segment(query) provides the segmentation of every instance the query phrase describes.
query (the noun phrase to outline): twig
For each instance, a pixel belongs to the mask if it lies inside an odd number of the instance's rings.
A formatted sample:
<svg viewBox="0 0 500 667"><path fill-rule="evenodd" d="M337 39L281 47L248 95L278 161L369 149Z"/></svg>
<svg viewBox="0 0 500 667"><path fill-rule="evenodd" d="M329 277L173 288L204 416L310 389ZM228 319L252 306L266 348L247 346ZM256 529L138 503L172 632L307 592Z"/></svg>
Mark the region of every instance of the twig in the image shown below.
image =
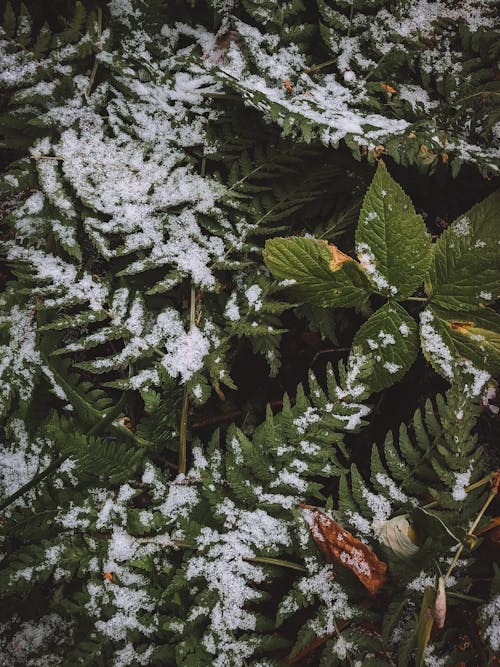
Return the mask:
<svg viewBox="0 0 500 667"><path fill-rule="evenodd" d="M49 160L64 161L65 158L60 156L54 156L38 155L36 156L31 156L31 159L36 160Z"/></svg>
<svg viewBox="0 0 500 667"><path fill-rule="evenodd" d="M179 435L179 463L178 468L179 474L185 474L187 467L187 440L188 422L189 400L189 394L187 386L184 387L181 413ZM196 310L196 288L192 282L190 296L190 331L195 324Z"/></svg>
<svg viewBox="0 0 500 667"><path fill-rule="evenodd" d="M88 101L97 71L98 65L97 56L94 60L93 68L90 75L88 84L85 90L85 97ZM97 11L97 27L98 37L100 38L102 34L102 8L98 6Z"/></svg>
<svg viewBox="0 0 500 667"><path fill-rule="evenodd" d="M492 488L486 500L472 524L469 528L465 539L458 548L447 572L444 578L445 582L448 580L464 548L468 538L474 538L474 531L486 511L491 503L495 498L497 496L500 484L500 470L499 470L491 474L490 479L492 484Z"/></svg>
<svg viewBox="0 0 500 667"><path fill-rule="evenodd" d="M11 504L53 473L72 455L70 454L64 454L55 459L51 464L12 494L4 501L0 505L0 511L4 510ZM124 392L121 397L116 406L105 415L102 420L95 424L86 434L87 437L95 435L114 419L122 410L126 402L128 396L128 392Z"/></svg>
<svg viewBox="0 0 500 667"><path fill-rule="evenodd" d="M304 69L304 73L308 74L312 73L337 62L337 58L334 58L314 66L305 70Z"/></svg>

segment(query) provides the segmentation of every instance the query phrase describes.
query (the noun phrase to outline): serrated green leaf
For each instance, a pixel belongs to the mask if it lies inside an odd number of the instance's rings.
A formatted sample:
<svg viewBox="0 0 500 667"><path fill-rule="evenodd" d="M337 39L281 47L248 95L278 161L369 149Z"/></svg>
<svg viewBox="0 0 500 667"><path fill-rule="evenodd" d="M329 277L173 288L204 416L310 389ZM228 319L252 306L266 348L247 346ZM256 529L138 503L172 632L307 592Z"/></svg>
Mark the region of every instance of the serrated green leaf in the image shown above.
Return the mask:
<svg viewBox="0 0 500 667"><path fill-rule="evenodd" d="M276 279L293 281L293 295L299 299L318 306L350 306L361 305L369 295L370 287L367 278L357 262L340 253L341 259L336 261L332 252L338 252L334 246L329 246L326 241L297 237L277 238L267 241L264 256L265 263Z"/></svg>
<svg viewBox="0 0 500 667"><path fill-rule="evenodd" d="M500 373L500 316L490 309L481 310L465 313L461 311L451 311L430 305L421 315L421 341L424 354L436 370L449 380L453 380L458 369L477 377L477 382L481 381L478 369L493 375Z"/></svg>
<svg viewBox="0 0 500 667"><path fill-rule="evenodd" d="M363 202L356 234L356 251L375 291L385 296L403 300L412 294L426 278L431 260L431 241L421 216L417 215L409 198L389 174L384 164L380 162L372 182Z"/></svg>
<svg viewBox="0 0 500 667"><path fill-rule="evenodd" d="M476 205L452 224L441 236L433 248L431 268L425 286L426 292L433 302L443 307L458 310L466 310L495 301L500 296L500 243L498 239L498 224L500 216L500 189L488 198Z"/></svg>
<svg viewBox="0 0 500 667"><path fill-rule="evenodd" d="M353 342L353 346L360 346L364 355L370 355L373 359L372 373L369 381L372 391L379 391L393 384L403 377L414 361L419 350L417 324L397 302L388 302L368 319L357 332Z"/></svg>

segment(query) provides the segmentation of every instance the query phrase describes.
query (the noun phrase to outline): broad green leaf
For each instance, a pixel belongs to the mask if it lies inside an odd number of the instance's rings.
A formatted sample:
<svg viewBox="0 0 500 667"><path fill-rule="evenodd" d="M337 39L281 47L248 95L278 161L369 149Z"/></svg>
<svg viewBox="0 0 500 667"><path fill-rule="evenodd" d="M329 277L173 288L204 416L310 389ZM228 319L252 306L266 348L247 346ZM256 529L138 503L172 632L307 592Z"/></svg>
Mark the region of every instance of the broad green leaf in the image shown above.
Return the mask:
<svg viewBox="0 0 500 667"><path fill-rule="evenodd" d="M426 278L431 260L431 241L421 216L417 215L409 198L389 174L384 164L380 162L372 182L363 202L356 234L356 249L361 265L365 270L375 291L385 296L403 300L412 294Z"/></svg>
<svg viewBox="0 0 500 667"><path fill-rule="evenodd" d="M459 371L473 376L473 384L470 388L474 395L481 389L477 383L484 383L489 375L500 374L500 316L490 309L486 309L470 312L444 310L436 306L429 306L421 314L421 343L424 354L436 370L451 382Z"/></svg>
<svg viewBox="0 0 500 667"><path fill-rule="evenodd" d="M326 241L297 237L277 238L267 241L264 256L265 263L275 278L286 281L293 287L293 294L302 301L319 306L350 306L361 305L370 294L370 286L365 274L357 262L337 250L335 246L330 246Z"/></svg>
<svg viewBox="0 0 500 667"><path fill-rule="evenodd" d="M419 350L417 324L397 302L388 302L371 316L359 329L353 341L353 347L361 347L363 354L371 356L373 360L372 372L369 383L372 390L377 391L392 385L403 377L414 361Z"/></svg>
<svg viewBox="0 0 500 667"><path fill-rule="evenodd" d="M421 607L418 620L417 633L417 653L415 661L416 667L422 667L424 663L425 651L429 641L433 623L433 619L430 611L434 603L436 595L434 587L428 586L424 590Z"/></svg>
<svg viewBox="0 0 500 667"><path fill-rule="evenodd" d="M432 261L428 279L425 284L426 292L433 302L443 307L458 310L467 310L493 302L500 296L500 238L499 234L500 214L500 189L488 198L476 205L452 224L440 237L433 247Z"/></svg>

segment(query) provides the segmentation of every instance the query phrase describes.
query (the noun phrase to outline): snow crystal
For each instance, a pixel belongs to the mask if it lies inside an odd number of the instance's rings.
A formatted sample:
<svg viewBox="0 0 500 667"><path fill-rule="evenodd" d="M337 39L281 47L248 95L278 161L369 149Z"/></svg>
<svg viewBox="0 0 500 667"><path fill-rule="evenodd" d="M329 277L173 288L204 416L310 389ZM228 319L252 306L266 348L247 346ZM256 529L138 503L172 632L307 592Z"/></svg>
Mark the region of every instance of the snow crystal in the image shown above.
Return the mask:
<svg viewBox="0 0 500 667"><path fill-rule="evenodd" d="M394 345L395 343L395 339L393 335L382 331L378 333L378 336L381 340L381 345L382 347L386 347L389 345Z"/></svg>
<svg viewBox="0 0 500 667"><path fill-rule="evenodd" d="M128 483L121 486L115 499L109 497L106 499L98 513L96 524L96 528L101 529L99 528L109 527L116 517L121 517L123 522L125 522L126 516L126 503L137 493Z"/></svg>
<svg viewBox="0 0 500 667"><path fill-rule="evenodd" d="M491 377L491 372L476 368L470 360L459 360L457 365L466 377L470 378L469 381L464 383L464 393L468 398L472 399L480 395L486 383Z"/></svg>
<svg viewBox="0 0 500 667"><path fill-rule="evenodd" d="M393 294L393 290L395 290L394 294L398 293L395 287L390 287L388 281L377 269L375 256L366 242L356 244L356 251L360 263L362 267L368 275L370 279L375 285L377 289L382 291L390 289L391 294Z"/></svg>
<svg viewBox="0 0 500 667"><path fill-rule="evenodd" d="M361 425L363 417L367 416L370 412L370 408L362 404L354 403L344 403L343 407L354 410L354 411L346 415L332 413L332 417L333 417L343 422L347 422L342 426L346 430L352 431L356 429Z"/></svg>
<svg viewBox="0 0 500 667"><path fill-rule="evenodd" d="M0 445L0 456L2 463L0 470L0 488L1 496L7 497L13 494L30 481L40 470L46 468L52 459L47 451L47 444L40 438L30 440L23 421L19 419L12 419L8 425L12 433L13 446ZM23 504L27 498L25 494L24 499L20 498L15 504ZM28 497L34 497L31 492Z"/></svg>
<svg viewBox="0 0 500 667"><path fill-rule="evenodd" d="M151 662L151 654L153 653L154 647L150 646L140 654L134 649L133 645L129 642L121 649L115 652L114 657L113 667L128 667L131 665L149 665Z"/></svg>
<svg viewBox="0 0 500 667"><path fill-rule="evenodd" d="M224 311L227 318L231 321L236 321L240 319L240 314L237 302L237 293L233 292L230 298L227 303Z"/></svg>
<svg viewBox="0 0 500 667"><path fill-rule="evenodd" d="M392 479L385 474L381 473L377 473L376 478L377 482L387 489L391 498L399 502L404 503L408 501L407 495L400 490Z"/></svg>
<svg viewBox="0 0 500 667"><path fill-rule="evenodd" d="M166 499L162 505L158 508L161 513L170 520L173 521L180 517L188 517L192 507L198 502L198 491L183 478L179 476L176 481L172 482L168 488L168 494Z"/></svg>
<svg viewBox="0 0 500 667"><path fill-rule="evenodd" d="M307 481L302 479L297 473L286 470L281 470L278 474L277 478L271 482L270 487L273 488L283 485L293 488L304 494L307 489L308 485Z"/></svg>
<svg viewBox="0 0 500 667"><path fill-rule="evenodd" d="M396 373L402 368L401 365L391 362L384 362L383 367L387 369L389 373L394 374Z"/></svg>
<svg viewBox="0 0 500 667"><path fill-rule="evenodd" d="M371 531L371 526L370 522L357 512L347 511L346 516L351 526L353 526L360 534L365 535L370 535Z"/></svg>
<svg viewBox="0 0 500 667"><path fill-rule="evenodd" d="M40 617L35 621L26 621L22 623L16 633L12 638L7 648L12 657L12 665L25 664L35 664L35 662L44 652L50 643L54 642L54 639L66 635L71 637L71 625L59 615L55 613L51 613Z"/></svg>
<svg viewBox="0 0 500 667"><path fill-rule="evenodd" d="M446 378L451 380L453 377L453 358L450 350L446 345L441 337L432 325L434 318L433 314L428 308L420 313L421 331L421 335L422 347L439 367Z"/></svg>
<svg viewBox="0 0 500 667"><path fill-rule="evenodd" d="M318 414L315 408L308 407L302 416L298 417L293 420L293 423L297 428L298 433L302 435L304 434L310 425L319 422L321 418Z"/></svg>
<svg viewBox="0 0 500 667"><path fill-rule="evenodd" d="M114 526L108 549L108 561L105 565L105 570L109 571L114 569L116 563L131 560L133 557L137 548L134 538L129 535L122 529Z"/></svg>
<svg viewBox="0 0 500 667"><path fill-rule="evenodd" d="M382 495L374 494L364 487L362 490L362 494L368 505L370 512L372 513L373 519L372 525L375 527L388 519L391 514L391 505L389 500Z"/></svg>
<svg viewBox="0 0 500 667"><path fill-rule="evenodd" d="M466 487L470 485L470 481L473 470L472 464L467 471L463 473L453 473L455 478L455 482L452 491L452 496L454 500L458 502L466 499L467 493L465 490Z"/></svg>
<svg viewBox="0 0 500 667"><path fill-rule="evenodd" d="M335 642L332 647L332 650L340 660L345 660L349 652L353 647L353 643L346 641L341 635Z"/></svg>
<svg viewBox="0 0 500 667"><path fill-rule="evenodd" d="M161 363L174 378L180 375L183 382L188 381L194 373L200 370L203 366L204 357L208 354L210 347L209 341L203 334L197 326L193 326L188 333L175 339L169 344L167 344L167 353L163 358Z"/></svg>
<svg viewBox="0 0 500 667"><path fill-rule="evenodd" d="M253 285L245 291L245 295L247 299L250 306L254 308L255 311L259 311L262 306L262 301L260 297L262 293L262 289L257 285Z"/></svg>
<svg viewBox="0 0 500 667"><path fill-rule="evenodd" d="M464 216L458 220L451 226L451 230L453 231L454 235L458 237L470 235L471 231L471 224L468 218Z"/></svg>
<svg viewBox="0 0 500 667"><path fill-rule="evenodd" d="M154 633L156 624L150 616L147 626L140 622L138 617L154 610L155 606L145 590L122 586L109 581L106 585L97 589L97 597L94 583L87 586L91 600L85 605L88 612L94 615L96 609L100 610L103 604L114 606L114 614L106 620L95 620L95 628L106 637L117 642L126 640L129 631L138 631L147 636Z"/></svg>
<svg viewBox="0 0 500 667"><path fill-rule="evenodd" d="M401 334L405 337L407 337L408 336L410 331L408 325L405 323L404 323L399 326L399 330Z"/></svg>
<svg viewBox="0 0 500 667"><path fill-rule="evenodd" d="M130 378L130 384L133 389L137 390L147 388L151 385L156 385L156 386L160 384L159 373L155 370L151 370L145 369Z"/></svg>
<svg viewBox="0 0 500 667"><path fill-rule="evenodd" d="M347 372L344 389L338 386L335 389L336 397L342 400L348 397L358 398L366 392L366 386L359 381L366 369L369 359L366 355L361 354L359 351L353 350L348 359Z"/></svg>
<svg viewBox="0 0 500 667"><path fill-rule="evenodd" d="M483 619L484 627L484 636L489 643L494 652L498 652L500 648L500 595L496 595L489 603L481 608L481 618Z"/></svg>
<svg viewBox="0 0 500 667"><path fill-rule="evenodd" d="M303 577L298 581L297 586L300 592L305 596L307 601L310 602L317 600L324 605L323 615L323 623L319 623L319 619L315 619L311 625L317 636L321 637L325 635L336 634L337 622L340 619L349 620L353 615L353 611L348 604L348 597L342 588L335 580L335 573L331 565L325 565L320 568L314 562L312 572L307 576Z"/></svg>
<svg viewBox="0 0 500 667"><path fill-rule="evenodd" d="M398 93L400 98L410 103L411 106L414 111L420 110L425 111L429 111L439 105L438 102L430 99L426 90L419 86L408 84L400 84L398 88Z"/></svg>
<svg viewBox="0 0 500 667"><path fill-rule="evenodd" d="M197 540L198 552L189 559L186 572L187 581L203 577L209 589L216 592L216 601L209 613L211 623L203 638L203 644L206 650L214 656L213 667L223 667L229 664L241 664L242 659L250 657L253 651L255 639L251 637L245 640L237 641L234 636L235 632L255 630L256 619L254 613L246 608L247 603L259 598L260 594L252 585L264 582L267 576L261 566L245 560L254 556L254 550L260 552L274 548L288 546L290 539L286 523L272 517L262 510L244 511L237 509L231 501L218 507L217 511L228 518L234 529L224 534L207 527L203 528Z"/></svg>

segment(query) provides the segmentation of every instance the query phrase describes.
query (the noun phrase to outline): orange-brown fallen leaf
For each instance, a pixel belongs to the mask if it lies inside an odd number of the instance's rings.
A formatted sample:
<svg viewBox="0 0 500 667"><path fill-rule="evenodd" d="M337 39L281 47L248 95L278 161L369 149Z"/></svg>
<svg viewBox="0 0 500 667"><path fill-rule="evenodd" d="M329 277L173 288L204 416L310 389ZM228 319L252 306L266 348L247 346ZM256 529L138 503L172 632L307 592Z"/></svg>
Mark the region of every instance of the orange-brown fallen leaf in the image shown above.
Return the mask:
<svg viewBox="0 0 500 667"><path fill-rule="evenodd" d="M300 506L312 513L311 531L314 540L325 556L328 562L342 565L351 570L371 594L375 594L384 582L387 565L378 558L363 542L356 538L331 518L316 507L303 504Z"/></svg>

